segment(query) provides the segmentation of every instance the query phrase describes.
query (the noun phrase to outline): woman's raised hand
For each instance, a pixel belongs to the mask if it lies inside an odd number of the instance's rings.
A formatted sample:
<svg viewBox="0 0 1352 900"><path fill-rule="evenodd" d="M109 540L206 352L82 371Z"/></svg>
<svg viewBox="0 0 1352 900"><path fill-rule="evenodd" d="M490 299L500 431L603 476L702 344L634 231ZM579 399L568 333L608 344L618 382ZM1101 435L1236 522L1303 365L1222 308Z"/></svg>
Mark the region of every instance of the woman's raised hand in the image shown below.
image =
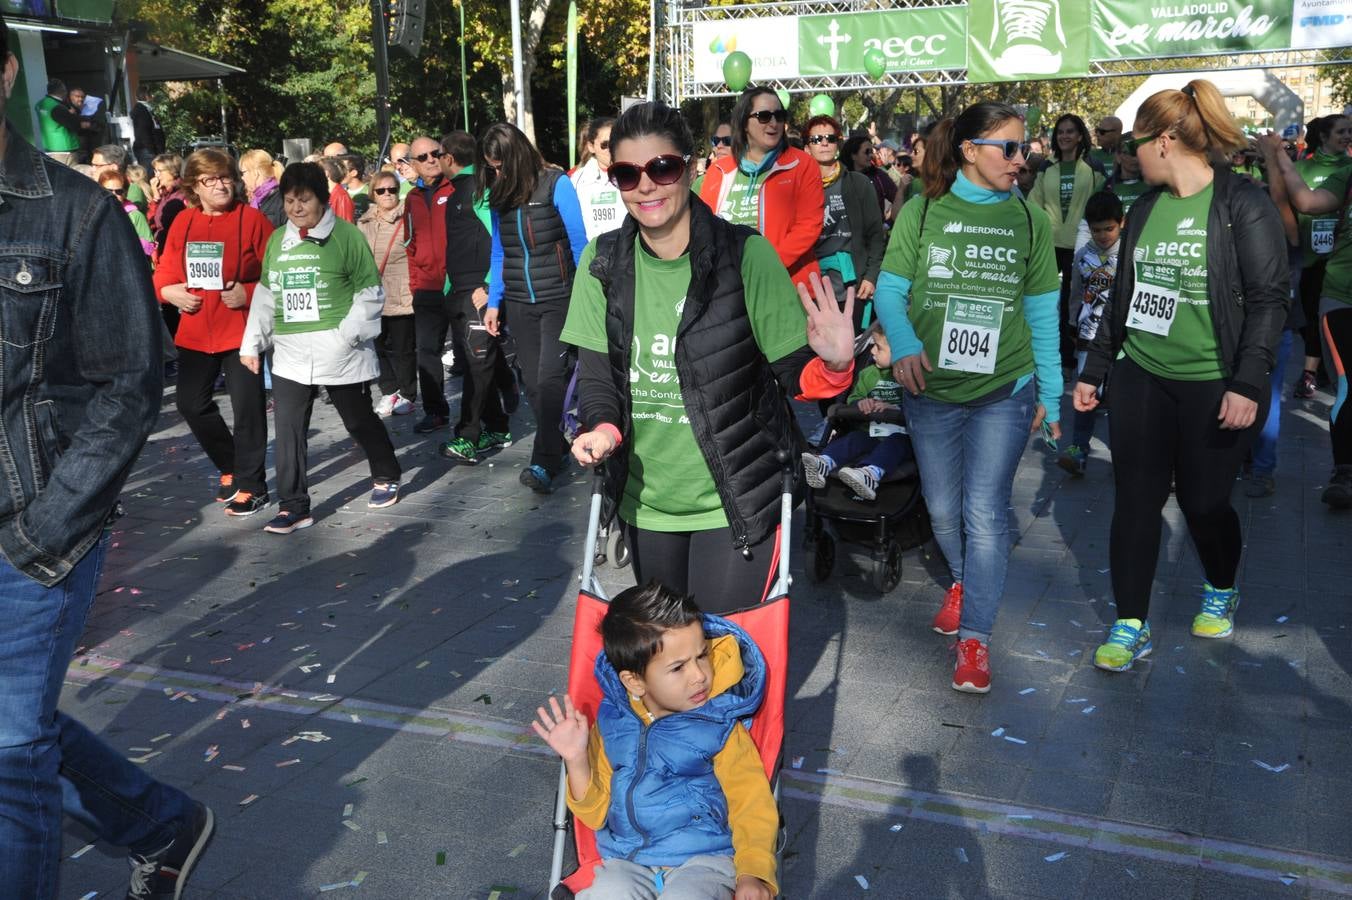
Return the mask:
<svg viewBox="0 0 1352 900"><path fill-rule="evenodd" d="M809 346L832 371L843 371L851 365L854 353L854 336L853 313L855 294L853 287L847 289L843 310L837 301L831 283L825 282L815 272L810 275L811 293L806 285L799 283L796 287L807 315L807 335Z"/></svg>

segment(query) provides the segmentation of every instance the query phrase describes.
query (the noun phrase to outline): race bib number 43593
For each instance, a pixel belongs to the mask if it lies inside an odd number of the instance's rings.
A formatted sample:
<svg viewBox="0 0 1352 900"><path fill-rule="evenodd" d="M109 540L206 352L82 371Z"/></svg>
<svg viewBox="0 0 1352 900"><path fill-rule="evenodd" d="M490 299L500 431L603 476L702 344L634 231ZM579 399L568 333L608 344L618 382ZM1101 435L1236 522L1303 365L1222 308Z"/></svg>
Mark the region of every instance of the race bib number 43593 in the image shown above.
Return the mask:
<svg viewBox="0 0 1352 900"><path fill-rule="evenodd" d="M282 272L282 298L284 323L319 322L319 314L315 272Z"/></svg>
<svg viewBox="0 0 1352 900"><path fill-rule="evenodd" d="M1167 337L1174 321L1180 299L1181 268L1176 265L1164 263L1136 262L1135 267L1136 284L1128 315L1127 326L1134 329Z"/></svg>
<svg viewBox="0 0 1352 900"><path fill-rule="evenodd" d="M185 258L187 273L187 288L194 289L224 291L223 272L224 242L203 242L193 241L187 243Z"/></svg>
<svg viewBox="0 0 1352 900"><path fill-rule="evenodd" d="M980 374L991 374L995 372L1004 303L998 300L950 296L948 300L941 334L938 366L943 369Z"/></svg>

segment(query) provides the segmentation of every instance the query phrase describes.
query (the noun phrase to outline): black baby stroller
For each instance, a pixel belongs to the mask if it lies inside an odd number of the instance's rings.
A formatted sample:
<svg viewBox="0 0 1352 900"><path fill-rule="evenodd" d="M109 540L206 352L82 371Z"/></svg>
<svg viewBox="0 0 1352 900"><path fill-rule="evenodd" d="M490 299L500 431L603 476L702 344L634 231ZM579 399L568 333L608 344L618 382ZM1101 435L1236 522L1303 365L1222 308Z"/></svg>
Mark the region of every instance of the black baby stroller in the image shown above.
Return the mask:
<svg viewBox="0 0 1352 900"><path fill-rule="evenodd" d="M861 500L850 487L835 479L828 479L825 487L809 491L806 503L805 545L807 572L814 582L822 582L829 577L836 563L838 542L861 545L871 550L872 564L869 580L882 593L890 592L901 580L902 554L907 550L926 544L933 537L922 493L916 462L911 458L886 475L877 488L875 500ZM840 431L867 423L905 427L901 409L891 409L867 415L851 404L837 403L827 410L827 424L819 451Z"/></svg>

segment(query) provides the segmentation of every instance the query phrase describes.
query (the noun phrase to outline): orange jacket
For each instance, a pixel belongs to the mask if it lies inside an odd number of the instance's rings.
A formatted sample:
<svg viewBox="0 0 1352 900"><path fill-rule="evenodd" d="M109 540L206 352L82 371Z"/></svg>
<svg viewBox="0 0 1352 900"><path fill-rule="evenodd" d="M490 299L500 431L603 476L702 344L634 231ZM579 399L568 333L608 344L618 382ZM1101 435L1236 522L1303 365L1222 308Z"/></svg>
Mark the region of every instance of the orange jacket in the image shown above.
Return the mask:
<svg viewBox="0 0 1352 900"><path fill-rule="evenodd" d="M811 272L820 273L815 251L822 227L824 214L824 196L819 167L806 152L790 146L784 148L761 183L759 205L759 230L775 249L795 284L807 284ZM723 208L733 185L738 162L732 157L726 157L713 162L706 172L700 193L701 199L718 215L724 217Z"/></svg>

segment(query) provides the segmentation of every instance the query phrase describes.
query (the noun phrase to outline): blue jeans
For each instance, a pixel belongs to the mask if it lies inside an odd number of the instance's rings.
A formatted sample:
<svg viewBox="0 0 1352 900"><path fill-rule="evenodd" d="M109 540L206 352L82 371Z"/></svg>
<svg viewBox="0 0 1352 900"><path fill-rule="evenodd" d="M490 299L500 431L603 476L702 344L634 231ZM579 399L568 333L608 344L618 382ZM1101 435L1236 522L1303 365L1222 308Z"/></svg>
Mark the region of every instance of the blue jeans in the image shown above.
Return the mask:
<svg viewBox="0 0 1352 900"><path fill-rule="evenodd" d="M1271 376L1271 404L1263 428L1254 445L1252 452L1252 471L1256 474L1272 477L1277 465L1277 445L1280 429L1280 420L1283 396L1282 390L1284 374L1292 349L1294 332L1288 329L1283 331L1277 350L1275 363Z"/></svg>
<svg viewBox="0 0 1352 900"><path fill-rule="evenodd" d="M43 588L0 559L0 882L4 896L47 900L56 897L64 810L108 843L145 855L167 846L192 813L193 802L180 791L156 781L80 724L56 709L63 680L95 595L106 544L106 536L55 587Z"/></svg>
<svg viewBox="0 0 1352 900"><path fill-rule="evenodd" d="M827 456L838 466L877 466L885 476L913 456L911 443L905 434L895 434L880 438L871 437L865 429L849 430L829 442L822 452L822 456Z"/></svg>
<svg viewBox="0 0 1352 900"><path fill-rule="evenodd" d="M980 406L958 405L907 394L903 402L935 539L946 559L954 581L963 583L963 604L958 638L989 641L1006 579L1009 547L1009 514L1014 474L1029 437L1036 399L1033 381L1009 398Z"/></svg>
<svg viewBox="0 0 1352 900"><path fill-rule="evenodd" d="M1071 444L1080 448L1088 454L1095 424L1101 411L1097 408L1087 412L1074 411ZM1087 351L1077 351L1077 376L1083 371L1087 357ZM1101 387L1098 396L1103 396Z"/></svg>

